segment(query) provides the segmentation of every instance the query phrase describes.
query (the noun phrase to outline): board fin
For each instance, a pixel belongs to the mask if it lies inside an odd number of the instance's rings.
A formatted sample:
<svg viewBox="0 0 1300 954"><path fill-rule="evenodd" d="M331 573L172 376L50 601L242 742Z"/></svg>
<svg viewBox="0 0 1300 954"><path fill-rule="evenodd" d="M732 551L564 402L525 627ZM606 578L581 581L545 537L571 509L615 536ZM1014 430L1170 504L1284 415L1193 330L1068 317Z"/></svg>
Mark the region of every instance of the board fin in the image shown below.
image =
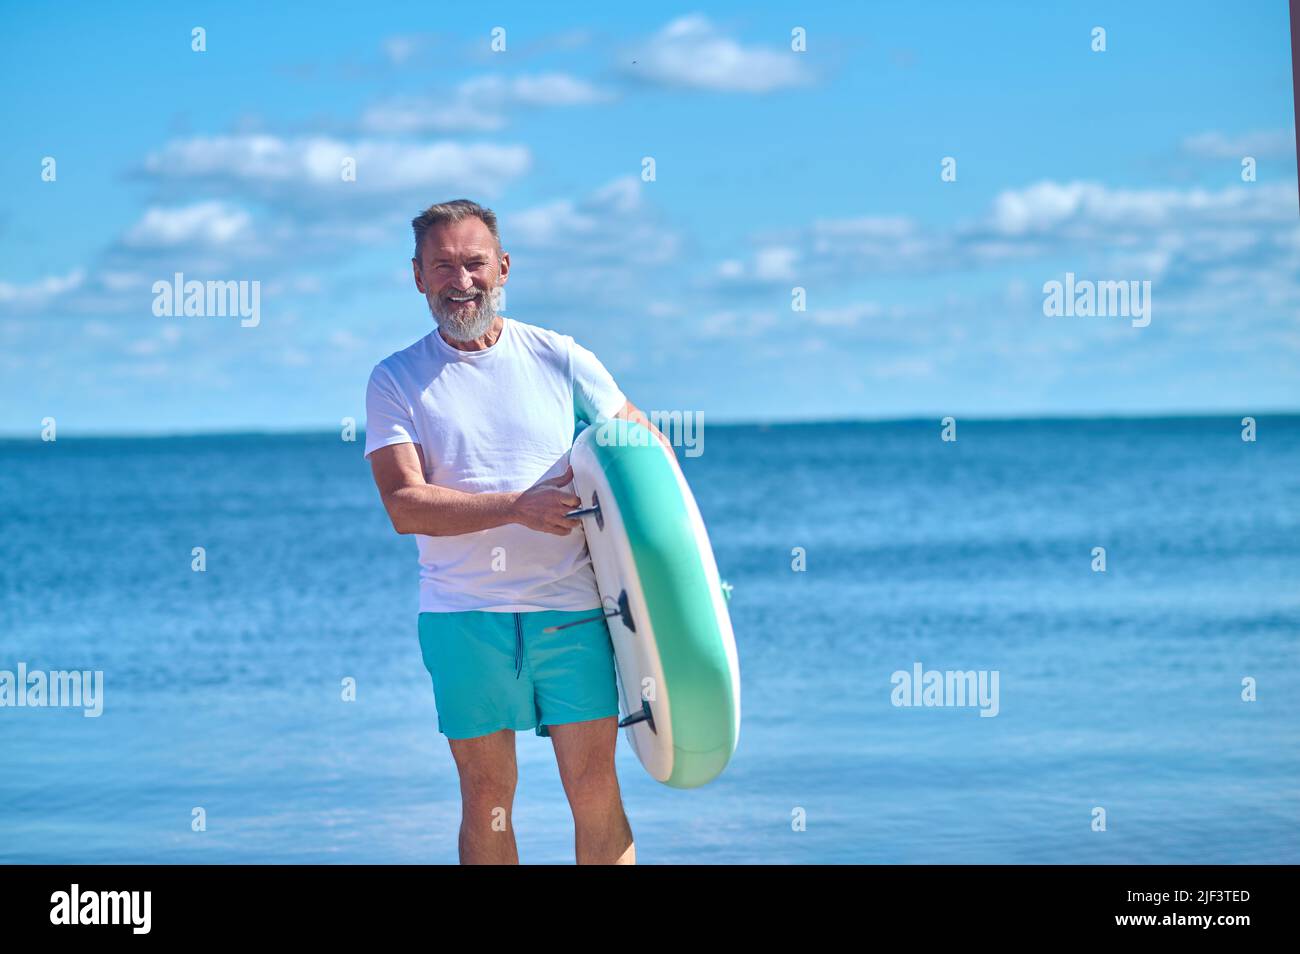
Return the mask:
<svg viewBox="0 0 1300 954"><path fill-rule="evenodd" d="M648 700L643 699L641 711L630 715L618 723L618 728L625 728L640 722L647 722L652 733L657 734L653 714Z"/></svg>

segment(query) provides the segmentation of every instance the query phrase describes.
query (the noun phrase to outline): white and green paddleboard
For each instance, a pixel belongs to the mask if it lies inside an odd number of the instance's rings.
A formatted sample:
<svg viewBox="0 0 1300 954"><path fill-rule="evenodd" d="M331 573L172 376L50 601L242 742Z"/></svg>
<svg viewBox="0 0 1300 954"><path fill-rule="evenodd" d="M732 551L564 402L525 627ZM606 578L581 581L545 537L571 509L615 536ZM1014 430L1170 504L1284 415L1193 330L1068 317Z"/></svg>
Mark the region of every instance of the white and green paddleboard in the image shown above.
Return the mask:
<svg viewBox="0 0 1300 954"><path fill-rule="evenodd" d="M740 721L740 686L737 653L724 588L698 507L673 453L641 424L616 419L583 429L570 452L574 490L583 503L572 514L581 517L615 652L623 716L620 722L635 753L653 778L675 788L694 788L720 775L737 746Z"/></svg>

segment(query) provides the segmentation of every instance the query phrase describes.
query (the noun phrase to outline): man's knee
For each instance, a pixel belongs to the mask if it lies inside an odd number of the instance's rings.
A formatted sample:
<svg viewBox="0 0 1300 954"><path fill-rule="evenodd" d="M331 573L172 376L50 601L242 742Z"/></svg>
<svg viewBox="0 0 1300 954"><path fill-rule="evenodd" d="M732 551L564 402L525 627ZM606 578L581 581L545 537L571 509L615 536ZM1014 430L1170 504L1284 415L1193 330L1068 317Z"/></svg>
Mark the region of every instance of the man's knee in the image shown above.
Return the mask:
<svg viewBox="0 0 1300 954"><path fill-rule="evenodd" d="M491 830L504 830L508 828L517 781L517 768L513 761L477 760L460 765L460 782L463 818L476 826L489 826Z"/></svg>
<svg viewBox="0 0 1300 954"><path fill-rule="evenodd" d="M598 763L584 768L569 779L566 788L570 803L575 815L586 813L604 813L621 804L619 787L613 763L606 765Z"/></svg>
<svg viewBox="0 0 1300 954"><path fill-rule="evenodd" d="M517 784L517 769L513 766L489 767L462 768L460 775L460 785L463 801L467 803L498 802L508 806L513 799Z"/></svg>

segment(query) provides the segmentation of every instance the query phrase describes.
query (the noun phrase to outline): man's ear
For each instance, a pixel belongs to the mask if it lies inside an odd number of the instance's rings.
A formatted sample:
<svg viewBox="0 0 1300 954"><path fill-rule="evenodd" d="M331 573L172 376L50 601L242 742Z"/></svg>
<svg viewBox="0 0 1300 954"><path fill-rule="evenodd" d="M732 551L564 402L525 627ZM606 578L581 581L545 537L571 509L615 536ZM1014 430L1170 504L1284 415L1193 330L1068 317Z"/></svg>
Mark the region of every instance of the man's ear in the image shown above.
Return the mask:
<svg viewBox="0 0 1300 954"><path fill-rule="evenodd" d="M412 259L413 274L417 287L421 293L426 293L423 284L420 265L417 259L413 258Z"/></svg>

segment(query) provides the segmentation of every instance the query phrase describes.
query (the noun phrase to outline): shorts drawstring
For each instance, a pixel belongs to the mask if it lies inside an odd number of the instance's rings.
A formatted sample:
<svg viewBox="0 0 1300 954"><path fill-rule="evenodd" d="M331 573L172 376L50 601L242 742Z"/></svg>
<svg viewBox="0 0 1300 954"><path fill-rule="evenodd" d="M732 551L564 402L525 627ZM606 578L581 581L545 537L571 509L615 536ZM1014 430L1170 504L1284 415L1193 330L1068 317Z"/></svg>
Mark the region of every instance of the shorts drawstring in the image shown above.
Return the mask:
<svg viewBox="0 0 1300 954"><path fill-rule="evenodd" d="M522 671L523 653L523 641L522 626L519 613L515 612L514 616L516 636L515 658L516 672L516 678L519 679Z"/></svg>

